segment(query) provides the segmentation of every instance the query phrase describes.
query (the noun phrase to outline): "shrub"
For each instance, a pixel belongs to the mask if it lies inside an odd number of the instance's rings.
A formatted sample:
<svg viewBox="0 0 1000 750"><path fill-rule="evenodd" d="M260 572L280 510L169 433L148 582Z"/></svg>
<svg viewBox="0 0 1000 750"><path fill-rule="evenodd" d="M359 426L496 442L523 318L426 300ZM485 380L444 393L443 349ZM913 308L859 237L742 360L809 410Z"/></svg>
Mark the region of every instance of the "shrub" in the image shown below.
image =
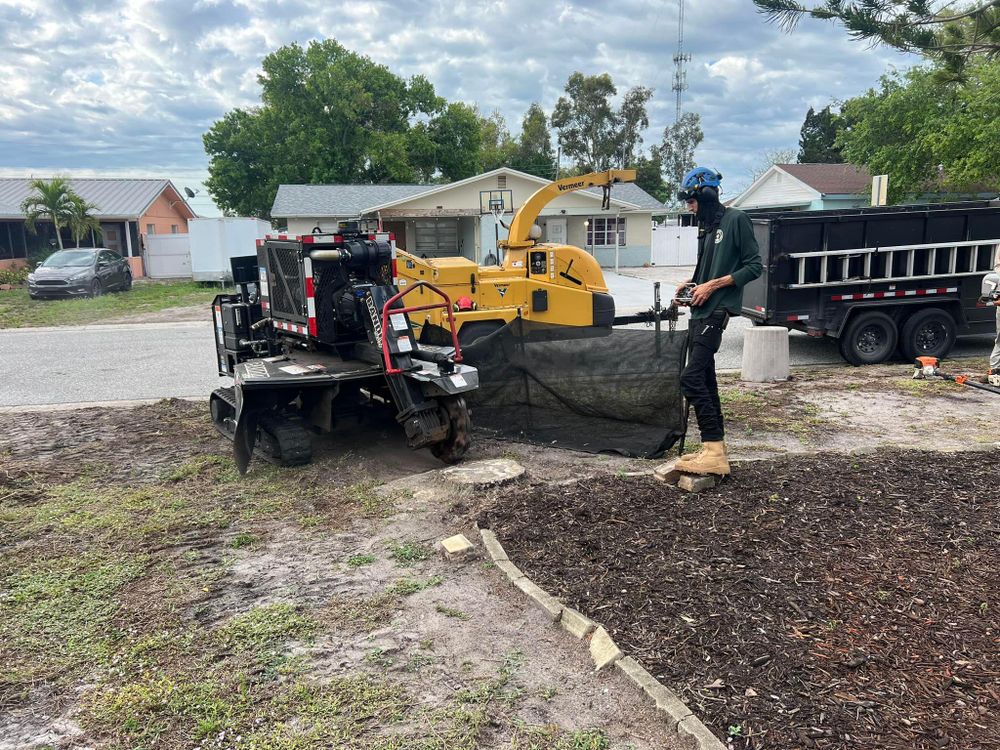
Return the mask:
<svg viewBox="0 0 1000 750"><path fill-rule="evenodd" d="M26 282L30 269L26 267L17 267L13 268L6 268L0 269L0 284L22 285Z"/></svg>

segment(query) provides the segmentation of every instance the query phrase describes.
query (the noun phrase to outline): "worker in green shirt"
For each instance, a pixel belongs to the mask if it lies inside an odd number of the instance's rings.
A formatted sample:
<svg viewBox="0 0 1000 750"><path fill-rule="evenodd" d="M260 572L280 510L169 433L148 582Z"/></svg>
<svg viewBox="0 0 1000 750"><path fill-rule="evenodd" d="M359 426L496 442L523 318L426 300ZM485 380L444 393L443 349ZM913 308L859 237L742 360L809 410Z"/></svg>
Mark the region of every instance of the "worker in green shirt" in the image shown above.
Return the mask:
<svg viewBox="0 0 1000 750"><path fill-rule="evenodd" d="M691 304L687 364L681 376L682 392L694 408L701 436L702 446L700 453L684 455L676 464L677 470L698 474L729 475L730 469L724 437L724 423L716 376L714 355L718 352L729 317L741 313L743 286L762 274L762 265L758 247L749 218L742 211L722 206L719 200L721 174L709 168L697 167L685 175L678 197L697 218L699 229L698 258L694 276L677 290L675 297L679 304Z"/></svg>

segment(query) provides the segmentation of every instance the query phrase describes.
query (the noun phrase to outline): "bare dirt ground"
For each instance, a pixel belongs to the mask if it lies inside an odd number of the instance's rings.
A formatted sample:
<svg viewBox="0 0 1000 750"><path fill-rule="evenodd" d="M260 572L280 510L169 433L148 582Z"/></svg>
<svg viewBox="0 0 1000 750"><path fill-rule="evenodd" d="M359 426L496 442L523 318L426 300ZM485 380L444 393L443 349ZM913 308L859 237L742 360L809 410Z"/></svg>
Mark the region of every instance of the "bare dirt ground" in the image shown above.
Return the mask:
<svg viewBox="0 0 1000 750"><path fill-rule="evenodd" d="M542 618L482 557L464 564L445 562L432 551L435 540L460 531L477 542L474 521L506 496L517 498L564 481L594 482L595 491L628 473L650 471L659 463L479 438L467 460L504 457L526 466L525 478L497 494L463 491L441 480L429 451L409 452L393 420L371 419L315 441L312 466L281 470L256 462L245 480L232 471L228 444L211 429L204 404L169 401L137 408L1 414L0 427L0 747L339 748L670 748L667 727L613 672L594 675L585 648ZM896 445L947 452L995 446L996 396L942 382L910 381L907 367L800 370L788 384L743 384L729 377L722 384L733 456L757 460L763 474L775 456L791 466L800 453L827 455Z"/></svg>
<svg viewBox="0 0 1000 750"><path fill-rule="evenodd" d="M245 480L232 473L228 444L211 429L204 404L167 401L138 408L1 415L0 461L0 748L82 747L233 748L673 748L666 723L613 670L595 675L586 649L542 617L482 557L463 564L443 561L433 550L434 541L460 531L479 541L466 510L476 498L440 480L429 452L408 452L395 423L376 419L320 445L316 463L298 470L255 464ZM573 472L573 453L546 461L558 476ZM470 458L495 456L509 448L484 442Z"/></svg>
<svg viewBox="0 0 1000 750"><path fill-rule="evenodd" d="M208 305L197 305L193 306L181 306L137 315L123 316L102 320L94 324L115 324L160 323L202 321L211 322L211 317Z"/></svg>

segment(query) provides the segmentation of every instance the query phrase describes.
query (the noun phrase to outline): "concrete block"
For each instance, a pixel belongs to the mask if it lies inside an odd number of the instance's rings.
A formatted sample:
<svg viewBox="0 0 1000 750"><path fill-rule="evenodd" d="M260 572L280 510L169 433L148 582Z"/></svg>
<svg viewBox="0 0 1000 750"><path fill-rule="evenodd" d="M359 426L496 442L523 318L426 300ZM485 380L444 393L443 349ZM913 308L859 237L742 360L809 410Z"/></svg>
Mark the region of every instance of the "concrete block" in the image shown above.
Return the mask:
<svg viewBox="0 0 1000 750"><path fill-rule="evenodd" d="M616 662L616 667L621 671L649 697L655 702L657 710L665 714L672 727L676 729L677 725L693 713L675 693L657 680L632 657L626 657Z"/></svg>
<svg viewBox="0 0 1000 750"><path fill-rule="evenodd" d="M482 529L480 533L485 548L493 561L505 561L509 560L508 556L494 533L488 529Z"/></svg>
<svg viewBox="0 0 1000 750"><path fill-rule="evenodd" d="M699 492L704 490L713 488L716 483L715 477L708 475L703 476L686 474L679 478L677 482L678 488L688 492Z"/></svg>
<svg viewBox="0 0 1000 750"><path fill-rule="evenodd" d="M563 606L560 623L563 628L578 639L583 639L595 630L597 626L595 622L578 611L569 607Z"/></svg>
<svg viewBox="0 0 1000 750"><path fill-rule="evenodd" d="M695 716L691 715L677 724L677 732L681 741L699 750L727 750L725 745Z"/></svg>
<svg viewBox="0 0 1000 750"><path fill-rule="evenodd" d="M670 484L676 484L682 473L674 467L680 458L675 458L659 466L654 470L653 475L654 479Z"/></svg>
<svg viewBox="0 0 1000 750"><path fill-rule="evenodd" d="M473 544L461 533L445 539L440 542L441 547L444 552L446 558L450 560L460 560L471 556L475 548Z"/></svg>
<svg viewBox="0 0 1000 750"><path fill-rule="evenodd" d="M558 621L562 614L563 607L561 603L538 586L526 577L522 577L513 581L514 585L530 597L535 604L547 615L552 622Z"/></svg>
<svg viewBox="0 0 1000 750"><path fill-rule="evenodd" d="M520 579L525 577L524 573L512 563L508 560L497 560L495 563L496 567L502 571L508 578L511 582L515 582Z"/></svg>
<svg viewBox="0 0 1000 750"><path fill-rule="evenodd" d="M623 657L622 653L605 629L599 626L594 632L591 638L590 647L590 652L597 671L616 662Z"/></svg>
<svg viewBox="0 0 1000 750"><path fill-rule="evenodd" d="M788 329L778 326L756 326L745 329L744 335L741 379L750 382L767 382L787 380L790 374Z"/></svg>

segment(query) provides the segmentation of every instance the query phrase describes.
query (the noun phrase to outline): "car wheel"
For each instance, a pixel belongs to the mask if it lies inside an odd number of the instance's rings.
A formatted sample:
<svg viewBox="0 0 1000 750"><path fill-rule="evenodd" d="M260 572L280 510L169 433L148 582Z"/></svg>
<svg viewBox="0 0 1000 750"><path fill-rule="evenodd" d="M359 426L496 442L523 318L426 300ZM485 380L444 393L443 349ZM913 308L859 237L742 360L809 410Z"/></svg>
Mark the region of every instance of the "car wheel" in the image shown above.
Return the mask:
<svg viewBox="0 0 1000 750"><path fill-rule="evenodd" d="M122 284L122 291L129 291L132 287L133 280L130 272L125 272Z"/></svg>
<svg viewBox="0 0 1000 750"><path fill-rule="evenodd" d="M103 288L100 280L95 279L92 283L90 289L90 297L95 298L101 296L103 292Z"/></svg>
<svg viewBox="0 0 1000 750"><path fill-rule="evenodd" d="M925 356L940 358L947 356L956 341L956 325L951 315L939 308L925 308L913 314L902 327L900 338L900 348L903 355L909 360L914 360L918 357Z"/></svg>
<svg viewBox="0 0 1000 750"><path fill-rule="evenodd" d="M858 315L849 325L840 339L840 351L845 360L855 366L881 363L890 358L896 349L898 335L894 321L886 314L879 312L866 312Z"/></svg>

